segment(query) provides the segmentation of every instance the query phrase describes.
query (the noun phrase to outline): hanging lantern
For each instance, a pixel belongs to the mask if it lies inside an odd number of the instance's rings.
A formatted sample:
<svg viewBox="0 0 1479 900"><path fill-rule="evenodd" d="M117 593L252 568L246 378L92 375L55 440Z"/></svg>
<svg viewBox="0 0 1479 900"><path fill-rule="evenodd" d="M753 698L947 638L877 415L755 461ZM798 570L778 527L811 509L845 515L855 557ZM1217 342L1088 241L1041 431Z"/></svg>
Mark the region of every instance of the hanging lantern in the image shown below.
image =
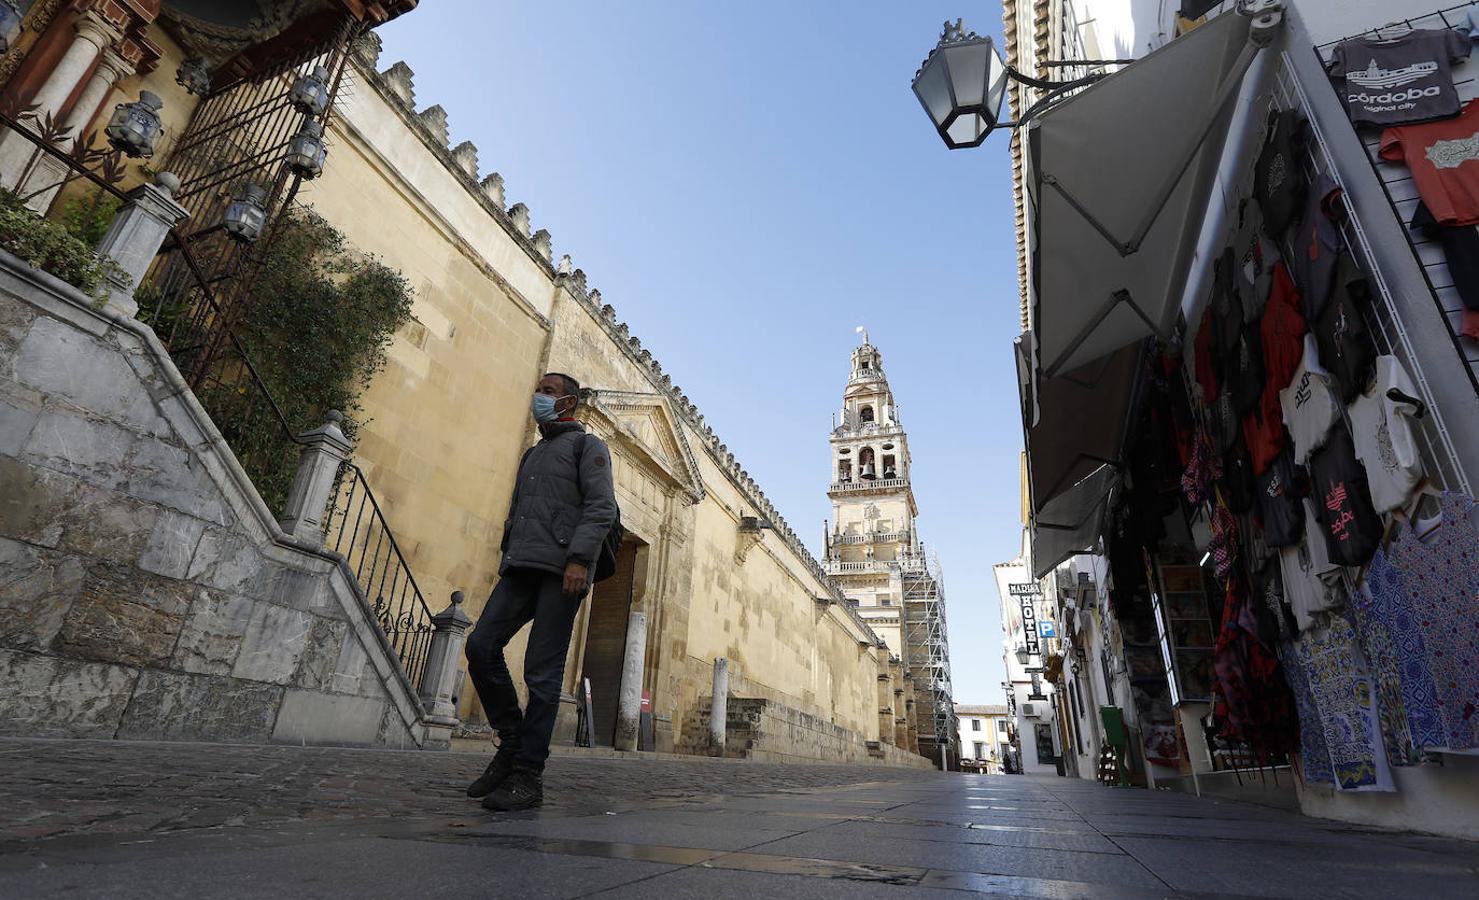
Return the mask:
<svg viewBox="0 0 1479 900"><path fill-rule="evenodd" d="M226 209L223 218L223 227L232 237L244 243L252 243L259 238L264 228L267 214L265 208L266 191L260 184L248 183L242 196L232 201Z"/></svg>
<svg viewBox="0 0 1479 900"><path fill-rule="evenodd" d="M131 158L151 158L158 139L164 129L157 113L163 106L161 99L150 91L142 90L138 100L117 105L105 128L105 134L113 147Z"/></svg>
<svg viewBox="0 0 1479 900"><path fill-rule="evenodd" d="M940 136L951 149L979 146L999 123L1001 109L1010 75L991 38L967 31L960 20L946 23L937 46L928 56L915 76L913 89Z"/></svg>
<svg viewBox="0 0 1479 900"><path fill-rule="evenodd" d="M290 140L287 157L287 163L291 171L305 179L312 179L321 174L326 157L326 150L322 139L323 127L321 123L306 119L299 130Z"/></svg>
<svg viewBox="0 0 1479 900"><path fill-rule="evenodd" d="M211 74L203 58L196 57L185 60L178 68L176 75L176 82L185 88L188 93L194 95L203 95L208 92L211 84Z"/></svg>
<svg viewBox="0 0 1479 900"><path fill-rule="evenodd" d="M0 1L0 53L4 53L14 46L20 36L22 24L22 17L9 2Z"/></svg>
<svg viewBox="0 0 1479 900"><path fill-rule="evenodd" d="M323 66L315 66L311 72L298 77L289 91L289 101L296 110L311 117L318 117L327 109L329 101L328 75Z"/></svg>

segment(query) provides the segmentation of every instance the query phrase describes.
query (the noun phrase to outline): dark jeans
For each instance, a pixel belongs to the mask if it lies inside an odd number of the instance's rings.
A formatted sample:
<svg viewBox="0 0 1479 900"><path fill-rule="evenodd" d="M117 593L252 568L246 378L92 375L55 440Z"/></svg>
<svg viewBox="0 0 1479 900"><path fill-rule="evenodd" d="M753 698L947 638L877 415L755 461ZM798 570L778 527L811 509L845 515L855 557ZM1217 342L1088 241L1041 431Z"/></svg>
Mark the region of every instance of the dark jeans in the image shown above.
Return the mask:
<svg viewBox="0 0 1479 900"><path fill-rule="evenodd" d="M564 595L561 575L530 569L511 569L500 578L466 645L469 673L490 725L499 732L501 741L512 742L519 747L515 762L522 766L543 770L557 715L567 653L576 613L583 598ZM524 676L528 694L527 710L521 713L516 691L502 651L515 634L529 621L533 621L525 656Z"/></svg>

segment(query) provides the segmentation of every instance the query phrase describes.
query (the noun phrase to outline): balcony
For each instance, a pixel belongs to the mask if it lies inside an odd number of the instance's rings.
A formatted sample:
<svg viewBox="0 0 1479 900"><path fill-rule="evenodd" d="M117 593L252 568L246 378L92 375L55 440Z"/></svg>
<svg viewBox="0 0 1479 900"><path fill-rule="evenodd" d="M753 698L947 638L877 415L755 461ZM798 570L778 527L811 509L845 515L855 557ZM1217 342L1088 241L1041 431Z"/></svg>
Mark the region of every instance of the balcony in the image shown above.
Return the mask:
<svg viewBox="0 0 1479 900"><path fill-rule="evenodd" d="M829 575L860 574L888 574L896 571L903 572L924 571L926 563L923 557L906 557L896 560L874 560L852 561L828 560L824 562L824 570Z"/></svg>
<svg viewBox="0 0 1479 900"><path fill-rule="evenodd" d="M832 540L833 544L846 545L853 545L869 543L888 543L892 542L907 543L910 538L910 533L906 530L903 531L883 532L872 532L864 534L852 534L834 535Z"/></svg>
<svg viewBox="0 0 1479 900"><path fill-rule="evenodd" d="M871 491L891 491L909 488L910 482L909 478L892 478L888 479L865 479L842 482L833 482L829 489L829 493L837 493Z"/></svg>

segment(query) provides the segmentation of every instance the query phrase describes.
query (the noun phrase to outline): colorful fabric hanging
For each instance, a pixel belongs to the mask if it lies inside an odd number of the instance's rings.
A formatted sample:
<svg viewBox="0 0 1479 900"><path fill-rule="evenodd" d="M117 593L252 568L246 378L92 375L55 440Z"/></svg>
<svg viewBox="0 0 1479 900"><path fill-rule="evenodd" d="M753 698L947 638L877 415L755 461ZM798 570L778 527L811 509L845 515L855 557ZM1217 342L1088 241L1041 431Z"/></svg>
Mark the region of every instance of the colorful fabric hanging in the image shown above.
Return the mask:
<svg viewBox="0 0 1479 900"><path fill-rule="evenodd" d="M1406 706L1399 653L1395 642L1382 619L1375 609L1375 602L1368 587L1364 586L1353 594L1351 604L1372 671L1377 703L1378 722L1389 763L1396 766L1417 764L1419 751L1415 745Z"/></svg>
<svg viewBox="0 0 1479 900"><path fill-rule="evenodd" d="M1391 791L1395 789L1381 744L1375 706L1375 695L1369 671L1357 645L1354 628L1341 616L1330 616L1327 624L1304 632L1294 644L1300 663L1308 678L1311 695L1328 750L1336 789L1342 791Z"/></svg>
<svg viewBox="0 0 1479 900"><path fill-rule="evenodd" d="M1419 538L1410 524L1402 526L1387 550L1390 561L1401 573L1402 581L1423 635L1445 733L1445 746L1451 750L1472 750L1479 746L1479 602L1479 536L1468 521L1475 501L1457 493L1444 493L1439 500L1442 521L1427 537Z"/></svg>
<svg viewBox="0 0 1479 900"><path fill-rule="evenodd" d="M1428 652L1421 627L1400 571L1392 564L1385 551L1380 551L1373 557L1360 598L1353 598L1353 605L1361 618L1363 633L1369 634L1372 625L1380 625L1389 639L1412 743L1418 749L1443 747L1446 741L1436 690L1428 662Z"/></svg>
<svg viewBox="0 0 1479 900"><path fill-rule="evenodd" d="M1318 712L1315 707L1307 677L1299 661L1298 654L1292 643L1281 644L1279 655L1283 670L1293 696L1298 722L1300 743L1299 754L1304 780L1311 782L1333 784L1335 777Z"/></svg>

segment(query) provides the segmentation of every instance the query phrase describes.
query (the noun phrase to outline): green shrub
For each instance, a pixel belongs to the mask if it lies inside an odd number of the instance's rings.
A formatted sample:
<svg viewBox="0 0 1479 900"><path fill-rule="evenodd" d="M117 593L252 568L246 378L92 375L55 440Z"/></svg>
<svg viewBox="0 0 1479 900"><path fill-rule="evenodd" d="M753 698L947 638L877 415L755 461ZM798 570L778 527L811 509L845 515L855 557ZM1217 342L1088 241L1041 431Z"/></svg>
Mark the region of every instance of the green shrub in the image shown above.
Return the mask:
<svg viewBox="0 0 1479 900"><path fill-rule="evenodd" d="M44 219L28 208L10 191L0 191L0 247L38 268L51 274L93 296L99 295L112 262L99 259L92 246L75 236L62 224Z"/></svg>

